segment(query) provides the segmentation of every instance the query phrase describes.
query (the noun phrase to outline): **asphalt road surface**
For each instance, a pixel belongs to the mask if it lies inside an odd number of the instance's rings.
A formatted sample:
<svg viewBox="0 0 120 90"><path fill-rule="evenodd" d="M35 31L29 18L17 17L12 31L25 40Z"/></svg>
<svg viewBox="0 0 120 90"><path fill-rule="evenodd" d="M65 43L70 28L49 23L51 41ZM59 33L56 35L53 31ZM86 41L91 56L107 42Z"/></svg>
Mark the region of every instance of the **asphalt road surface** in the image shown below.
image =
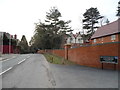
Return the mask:
<svg viewBox="0 0 120 90"><path fill-rule="evenodd" d="M118 88L118 72L113 70L105 70L93 68L77 65L65 65L67 66L60 65L50 64L51 70L52 68L52 73L54 73L54 77L56 82L56 86L54 87L59 88Z"/></svg>
<svg viewBox="0 0 120 90"><path fill-rule="evenodd" d="M39 54L22 54L24 55L19 55L16 57L2 61L0 61L0 62L2 65L1 67L2 69L0 73L0 87L3 88L118 88L118 72L113 70L104 70L93 68L76 65L57 65L48 63L43 55Z"/></svg>
<svg viewBox="0 0 120 90"><path fill-rule="evenodd" d="M2 66L3 68L2 72L4 72L6 68L7 71L8 69L8 71L2 74L2 88L54 88L54 80L52 79L52 75L50 75L50 73L48 69L49 69L49 67L43 55L35 54L33 55L21 55L11 60L12 59L3 62Z"/></svg>

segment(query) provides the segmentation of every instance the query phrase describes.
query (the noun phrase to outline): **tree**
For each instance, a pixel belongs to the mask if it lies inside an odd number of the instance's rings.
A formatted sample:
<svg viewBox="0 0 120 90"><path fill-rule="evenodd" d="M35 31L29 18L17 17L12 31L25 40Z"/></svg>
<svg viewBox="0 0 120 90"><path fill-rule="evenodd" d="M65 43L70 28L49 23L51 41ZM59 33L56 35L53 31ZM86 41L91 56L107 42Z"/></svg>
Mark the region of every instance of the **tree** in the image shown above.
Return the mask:
<svg viewBox="0 0 120 90"><path fill-rule="evenodd" d="M104 17L100 19L100 26L102 26L106 24L109 24L110 21L109 20L107 17L103 16Z"/></svg>
<svg viewBox="0 0 120 90"><path fill-rule="evenodd" d="M3 33L3 45L9 45L10 38L7 37L6 33ZM9 34L8 36L10 36Z"/></svg>
<svg viewBox="0 0 120 90"><path fill-rule="evenodd" d="M106 24L109 24L110 20L109 22L109 19L106 19Z"/></svg>
<svg viewBox="0 0 120 90"><path fill-rule="evenodd" d="M70 32L71 30L71 29L68 24L72 21L68 21L60 20L61 14L57 8L56 7L52 7L54 8L51 8L49 12L46 13L46 19L44 23L43 24L40 20L40 22L35 24L36 25L35 29L35 33L30 42L33 47L33 44L35 48L44 49L53 49L53 48L55 49L60 48L62 41L64 33L65 34L67 33L65 32Z"/></svg>
<svg viewBox="0 0 120 90"><path fill-rule="evenodd" d="M50 33L49 31L49 36L52 36L50 42L52 47L50 48L59 48L63 39L62 38L65 33L66 35L66 32L68 32L72 31L68 24L72 21L69 20L69 21L60 20L61 14L57 8L56 7L52 7L54 8L51 8L49 12L47 12L46 19L48 20L45 20L47 24L48 29L49 27Z"/></svg>
<svg viewBox="0 0 120 90"><path fill-rule="evenodd" d="M56 7L52 7L49 12L45 13L47 14L46 17L47 20L44 21L48 23L48 27L49 27L53 30L54 34L58 34L60 32L70 32L71 30L71 29L68 25L71 21L70 20L65 22L65 21L58 19L61 17L62 17L60 12L59 11Z"/></svg>
<svg viewBox="0 0 120 90"><path fill-rule="evenodd" d="M116 11L118 11L116 15L117 16L119 17L120 15L120 0L118 3L118 10Z"/></svg>
<svg viewBox="0 0 120 90"><path fill-rule="evenodd" d="M86 10L86 12L82 15L84 16L83 23L83 29L87 29L87 34L89 34L90 38L94 33L96 28L97 28L99 27L95 25L97 24L99 19L103 18L103 16L101 16L97 8L95 8L91 7L91 8Z"/></svg>
<svg viewBox="0 0 120 90"><path fill-rule="evenodd" d="M29 52L29 48L28 43L26 39L25 35L23 35L19 44L19 45L21 49L21 51L20 49L21 53L28 53Z"/></svg>

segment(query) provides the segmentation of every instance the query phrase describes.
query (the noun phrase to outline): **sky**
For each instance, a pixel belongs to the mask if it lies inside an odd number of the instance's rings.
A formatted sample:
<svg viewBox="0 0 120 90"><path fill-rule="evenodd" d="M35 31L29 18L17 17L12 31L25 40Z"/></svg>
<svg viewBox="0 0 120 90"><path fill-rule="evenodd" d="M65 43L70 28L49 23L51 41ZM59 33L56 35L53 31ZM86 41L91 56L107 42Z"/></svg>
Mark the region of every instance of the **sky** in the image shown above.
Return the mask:
<svg viewBox="0 0 120 90"><path fill-rule="evenodd" d="M50 8L55 6L56 7L57 7L59 11L60 11L62 15L62 19L66 21L69 20L73 21L70 24L70 25L74 30L73 34L74 33L78 32L82 30L82 25L81 21L83 18L83 13L85 13L86 9L88 9L91 7L97 7L97 8L101 15L102 15L108 18L110 22L117 20L117 17L116 17L118 2L120 0L0 0L0 31L7 32L13 35L16 34L17 34L18 39L21 40L22 35L25 35L28 41L29 42L34 33L35 27L35 23L39 22L39 20L44 21L46 17L46 12L49 12Z"/></svg>

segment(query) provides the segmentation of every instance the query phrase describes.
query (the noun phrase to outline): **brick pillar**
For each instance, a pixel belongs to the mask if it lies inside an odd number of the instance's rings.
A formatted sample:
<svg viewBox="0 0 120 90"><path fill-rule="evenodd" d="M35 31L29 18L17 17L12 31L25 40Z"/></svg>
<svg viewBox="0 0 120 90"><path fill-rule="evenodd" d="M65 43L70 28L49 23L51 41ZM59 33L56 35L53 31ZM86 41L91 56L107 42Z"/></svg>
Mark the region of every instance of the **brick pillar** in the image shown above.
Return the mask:
<svg viewBox="0 0 120 90"><path fill-rule="evenodd" d="M68 50L71 46L71 44L65 44L65 59L69 60L68 59Z"/></svg>

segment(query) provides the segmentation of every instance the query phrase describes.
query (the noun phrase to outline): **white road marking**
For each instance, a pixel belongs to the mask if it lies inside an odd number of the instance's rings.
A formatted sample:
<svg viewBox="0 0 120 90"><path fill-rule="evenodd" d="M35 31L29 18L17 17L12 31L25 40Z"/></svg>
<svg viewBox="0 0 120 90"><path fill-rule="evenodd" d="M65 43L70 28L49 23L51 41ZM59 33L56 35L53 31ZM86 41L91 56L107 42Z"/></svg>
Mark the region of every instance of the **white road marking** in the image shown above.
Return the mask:
<svg viewBox="0 0 120 90"><path fill-rule="evenodd" d="M1 75L10 70L11 69L13 68L11 67L6 70L0 73L0 75Z"/></svg>
<svg viewBox="0 0 120 90"><path fill-rule="evenodd" d="M31 57L29 56L28 56L27 59Z"/></svg>
<svg viewBox="0 0 120 90"><path fill-rule="evenodd" d="M20 64L26 60L26 59L21 60L23 61L18 62L18 64Z"/></svg>
<svg viewBox="0 0 120 90"><path fill-rule="evenodd" d="M17 56L12 56L14 57L1 61L3 62L7 61L16 57Z"/></svg>
<svg viewBox="0 0 120 90"><path fill-rule="evenodd" d="M29 55L28 57L19 62L18 61L18 66L20 64L30 57Z"/></svg>
<svg viewBox="0 0 120 90"><path fill-rule="evenodd" d="M12 69L14 67L11 67L6 70L0 73L0 75L1 75L8 71ZM30 57L29 55L28 57L24 59L17 63L20 64ZM1 61L4 62L14 58L16 57L14 55L12 58Z"/></svg>

